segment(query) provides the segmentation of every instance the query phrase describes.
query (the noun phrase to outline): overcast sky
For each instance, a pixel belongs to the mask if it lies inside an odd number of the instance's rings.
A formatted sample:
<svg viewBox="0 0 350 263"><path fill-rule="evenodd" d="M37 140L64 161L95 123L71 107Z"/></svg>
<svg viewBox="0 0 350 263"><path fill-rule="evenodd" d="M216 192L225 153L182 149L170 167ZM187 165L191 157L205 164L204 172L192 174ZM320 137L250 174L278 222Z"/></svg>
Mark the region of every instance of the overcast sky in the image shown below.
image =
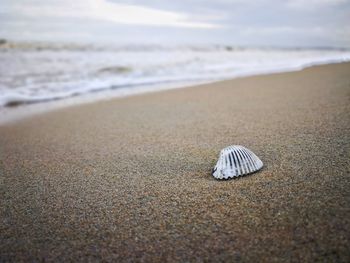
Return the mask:
<svg viewBox="0 0 350 263"><path fill-rule="evenodd" d="M170 0L0 0L0 38L6 38L16 40L40 40L45 41L139 43L221 44L259 46L327 46L350 47L350 0Z"/></svg>

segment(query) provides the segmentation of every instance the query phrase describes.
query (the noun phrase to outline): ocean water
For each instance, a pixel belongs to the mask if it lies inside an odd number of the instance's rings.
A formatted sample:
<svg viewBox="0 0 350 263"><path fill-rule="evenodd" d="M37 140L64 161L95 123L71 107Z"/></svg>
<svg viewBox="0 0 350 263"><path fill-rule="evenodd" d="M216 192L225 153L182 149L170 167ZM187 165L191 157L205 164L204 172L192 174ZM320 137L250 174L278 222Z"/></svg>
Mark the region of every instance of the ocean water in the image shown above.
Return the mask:
<svg viewBox="0 0 350 263"><path fill-rule="evenodd" d="M34 44L7 44L0 45L0 108L26 104L41 103L86 95L100 97L104 94L125 95L139 93L150 89L154 90L209 82L237 77L276 72L298 70L311 65L339 62L350 61L350 50L340 49L288 49L266 48L239 48L224 46L132 46L93 46Z"/></svg>

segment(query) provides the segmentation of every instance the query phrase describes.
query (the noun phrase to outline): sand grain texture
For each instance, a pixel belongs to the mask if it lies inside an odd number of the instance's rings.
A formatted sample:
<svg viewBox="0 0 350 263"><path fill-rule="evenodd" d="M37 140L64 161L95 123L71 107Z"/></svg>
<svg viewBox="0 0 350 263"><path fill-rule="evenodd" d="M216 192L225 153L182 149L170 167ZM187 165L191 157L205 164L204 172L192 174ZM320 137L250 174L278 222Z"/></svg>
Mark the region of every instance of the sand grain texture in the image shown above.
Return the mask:
<svg viewBox="0 0 350 263"><path fill-rule="evenodd" d="M181 261L294 262L305 261L350 262L350 226L350 62L310 68L299 72L252 77L189 88L143 95L67 108L38 116L0 128L0 261L128 261L161 262ZM259 156L266 165L261 172L235 180L221 182L213 179L210 174L221 148L231 144L245 145Z"/></svg>

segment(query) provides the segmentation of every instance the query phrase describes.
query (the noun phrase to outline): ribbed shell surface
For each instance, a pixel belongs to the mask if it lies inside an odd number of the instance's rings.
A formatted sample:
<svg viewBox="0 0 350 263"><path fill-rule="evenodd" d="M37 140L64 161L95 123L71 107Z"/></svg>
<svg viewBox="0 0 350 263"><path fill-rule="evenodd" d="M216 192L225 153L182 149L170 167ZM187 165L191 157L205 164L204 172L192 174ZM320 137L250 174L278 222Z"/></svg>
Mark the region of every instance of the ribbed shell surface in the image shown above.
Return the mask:
<svg viewBox="0 0 350 263"><path fill-rule="evenodd" d="M219 159L213 170L212 175L217 179L227 179L244 175L249 174L255 172L259 170L263 167L263 162L252 152L248 149L242 146L238 145L234 145L226 147L220 153Z"/></svg>

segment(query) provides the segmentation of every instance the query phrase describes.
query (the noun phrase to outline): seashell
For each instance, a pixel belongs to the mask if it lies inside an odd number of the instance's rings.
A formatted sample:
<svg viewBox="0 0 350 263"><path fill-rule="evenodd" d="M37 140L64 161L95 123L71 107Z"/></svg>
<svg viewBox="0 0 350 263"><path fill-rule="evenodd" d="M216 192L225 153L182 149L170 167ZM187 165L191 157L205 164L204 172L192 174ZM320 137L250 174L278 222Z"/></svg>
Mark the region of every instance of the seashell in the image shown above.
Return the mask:
<svg viewBox="0 0 350 263"><path fill-rule="evenodd" d="M263 162L252 152L248 149L242 146L238 145L233 145L225 148L220 152L219 159L212 172L212 175L217 179L227 179L245 175L248 174L253 173L259 170L263 167Z"/></svg>

